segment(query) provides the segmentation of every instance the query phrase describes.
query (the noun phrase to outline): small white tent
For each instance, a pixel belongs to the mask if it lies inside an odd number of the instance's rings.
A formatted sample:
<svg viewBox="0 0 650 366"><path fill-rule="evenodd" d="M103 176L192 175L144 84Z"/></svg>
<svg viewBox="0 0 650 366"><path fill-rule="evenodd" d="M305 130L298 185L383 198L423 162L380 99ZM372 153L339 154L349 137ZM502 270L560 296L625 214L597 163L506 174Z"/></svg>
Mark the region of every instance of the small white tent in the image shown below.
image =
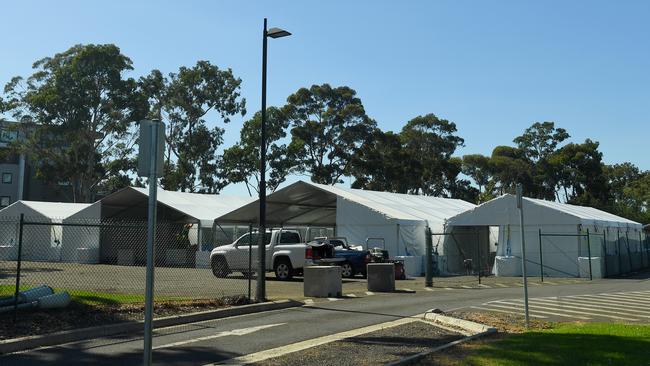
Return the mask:
<svg viewBox="0 0 650 366"><path fill-rule="evenodd" d="M413 256L419 259L425 254L425 230L428 225L433 232L443 232L446 219L476 206L461 200L424 196L372 191L317 184L303 181L298 181L269 195L267 199L267 225L281 227L334 227L337 236L345 236L350 243L365 245L368 238L380 238L384 240L371 239L367 242L371 246L385 246L391 256ZM259 202L255 201L216 219L216 223L248 223L257 225L259 212ZM419 273L422 265L418 265L412 273Z"/></svg>
<svg viewBox="0 0 650 366"><path fill-rule="evenodd" d="M591 255L593 265L602 267L604 273L613 274L622 273L641 268L647 260L647 253L643 247L644 235L640 224L624 218L593 208L529 198L523 198L524 226L528 275L540 275L543 263L544 275L564 277L584 275L579 258ZM513 262L496 260L495 271L497 275L521 275L521 245L519 223L519 213L514 195L506 194L451 218L447 222L448 230L458 227L498 226L500 228L497 254L498 258L513 258Z"/></svg>
<svg viewBox="0 0 650 366"><path fill-rule="evenodd" d="M23 236L22 259L34 261L60 261L62 255L63 233L62 226L58 225L71 216L90 206L89 204L28 201L18 201L0 211L0 234L1 246L0 253L5 259L16 260L18 251L19 225L20 214L24 214L24 221L29 223L23 226ZM34 225L36 223L43 225Z"/></svg>

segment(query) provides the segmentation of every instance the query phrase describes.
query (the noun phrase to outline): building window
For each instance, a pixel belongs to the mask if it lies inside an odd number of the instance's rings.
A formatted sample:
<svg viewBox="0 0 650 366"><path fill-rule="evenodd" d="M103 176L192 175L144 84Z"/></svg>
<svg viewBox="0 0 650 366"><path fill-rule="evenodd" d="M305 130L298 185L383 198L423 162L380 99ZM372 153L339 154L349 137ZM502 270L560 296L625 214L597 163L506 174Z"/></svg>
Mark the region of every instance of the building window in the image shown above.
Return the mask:
<svg viewBox="0 0 650 366"><path fill-rule="evenodd" d="M2 128L4 129L0 129L0 140L1 142L5 142L7 143L15 141L17 138L17 131L6 129Z"/></svg>
<svg viewBox="0 0 650 366"><path fill-rule="evenodd" d="M6 207L10 205L11 204L11 200L9 196L1 196L0 199L0 207Z"/></svg>
<svg viewBox="0 0 650 366"><path fill-rule="evenodd" d="M6 172L2 174L2 183L5 184L10 184L12 183L12 179L13 177L12 173L6 173Z"/></svg>

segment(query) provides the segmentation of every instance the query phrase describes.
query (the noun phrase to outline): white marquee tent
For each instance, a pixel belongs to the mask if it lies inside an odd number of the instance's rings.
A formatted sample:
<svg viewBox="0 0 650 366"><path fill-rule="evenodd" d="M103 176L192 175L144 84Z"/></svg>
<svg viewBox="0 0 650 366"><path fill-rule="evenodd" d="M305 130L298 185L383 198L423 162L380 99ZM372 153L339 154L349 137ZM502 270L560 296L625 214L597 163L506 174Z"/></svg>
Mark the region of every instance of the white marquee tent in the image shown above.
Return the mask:
<svg viewBox="0 0 650 366"><path fill-rule="evenodd" d="M63 227L59 224L76 215L81 211L92 205L88 204L28 201L18 201L0 211L0 256L5 259L15 260L17 256L19 229L19 217L23 213L25 222L39 223L48 225L25 225L23 229L23 243L22 256L23 260L40 261L61 261L65 255Z"/></svg>
<svg viewBox="0 0 650 366"><path fill-rule="evenodd" d="M545 276L585 276L584 267L582 272L579 258L586 257L591 254L594 270L602 268L603 275L623 273L643 267L646 263L647 252L645 246L645 236L639 223L593 208L529 198L524 198L523 203L527 266L527 275L540 275L540 252ZM506 194L453 217L447 221L448 230L458 227L474 227L499 226L499 238L495 271L497 275L521 275L521 245L519 223L519 213L514 195ZM587 230L590 234L587 242Z"/></svg>
<svg viewBox="0 0 650 366"><path fill-rule="evenodd" d="M336 236L345 236L349 243L366 245L366 238L383 238L383 242L377 239L371 239L367 242L372 246L385 246L391 256L409 256L422 257L425 252L425 229L428 225L434 232L443 232L445 220L476 206L463 200L353 189L298 181L267 196L267 223L271 226L288 228L302 226L335 228ZM259 202L254 201L216 219L217 223L249 223L256 225L258 221ZM420 268L414 271L419 272Z"/></svg>
<svg viewBox="0 0 650 366"><path fill-rule="evenodd" d="M213 227L215 218L250 202L254 199L246 197L167 191L159 188L157 192L158 208L158 220L168 222L193 225L189 231L189 239L191 244L199 244L195 258L197 266L208 266L209 252L214 242L214 238L224 234L222 230L213 231ZM98 201L103 222L136 221L145 222L147 218L148 196L148 188L132 187L127 187ZM117 259L118 251L126 249L121 247L125 245L133 247L135 241L145 241L134 237L130 238L121 238L116 230L107 231L102 237L101 254L102 260L111 262ZM136 257L144 255L144 250L140 248L131 248L136 253ZM232 235L225 240L232 241Z"/></svg>

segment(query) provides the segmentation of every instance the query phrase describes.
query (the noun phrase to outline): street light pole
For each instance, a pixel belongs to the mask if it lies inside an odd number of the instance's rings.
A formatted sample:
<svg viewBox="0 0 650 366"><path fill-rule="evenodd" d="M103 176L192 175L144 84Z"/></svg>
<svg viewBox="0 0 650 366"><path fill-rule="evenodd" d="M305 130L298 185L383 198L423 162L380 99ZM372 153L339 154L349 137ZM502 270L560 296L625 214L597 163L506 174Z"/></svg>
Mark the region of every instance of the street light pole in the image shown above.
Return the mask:
<svg viewBox="0 0 650 366"><path fill-rule="evenodd" d="M265 248L266 240L266 179L265 175L266 165L266 89L267 67L267 41L268 37L275 38L285 37L292 34L279 28L272 28L267 31L267 18L264 18L262 55L262 84L261 117L260 158L260 173L259 196L259 220L258 243L258 272L256 286L256 299L263 302L266 298L265 274L266 272L266 252Z"/></svg>

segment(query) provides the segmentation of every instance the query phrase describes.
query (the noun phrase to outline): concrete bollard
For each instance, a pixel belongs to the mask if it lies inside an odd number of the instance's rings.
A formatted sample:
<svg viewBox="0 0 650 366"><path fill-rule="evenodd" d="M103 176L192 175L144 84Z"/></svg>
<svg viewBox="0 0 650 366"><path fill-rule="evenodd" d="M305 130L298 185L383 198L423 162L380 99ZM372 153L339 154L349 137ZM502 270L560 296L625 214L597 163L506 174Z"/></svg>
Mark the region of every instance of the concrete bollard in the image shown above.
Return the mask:
<svg viewBox="0 0 650 366"><path fill-rule="evenodd" d="M304 276L304 297L342 297L342 284L341 267L337 266L311 266L303 268Z"/></svg>
<svg viewBox="0 0 650 366"><path fill-rule="evenodd" d="M377 292L395 292L395 269L393 263L371 263L367 265L367 275L368 291Z"/></svg>

